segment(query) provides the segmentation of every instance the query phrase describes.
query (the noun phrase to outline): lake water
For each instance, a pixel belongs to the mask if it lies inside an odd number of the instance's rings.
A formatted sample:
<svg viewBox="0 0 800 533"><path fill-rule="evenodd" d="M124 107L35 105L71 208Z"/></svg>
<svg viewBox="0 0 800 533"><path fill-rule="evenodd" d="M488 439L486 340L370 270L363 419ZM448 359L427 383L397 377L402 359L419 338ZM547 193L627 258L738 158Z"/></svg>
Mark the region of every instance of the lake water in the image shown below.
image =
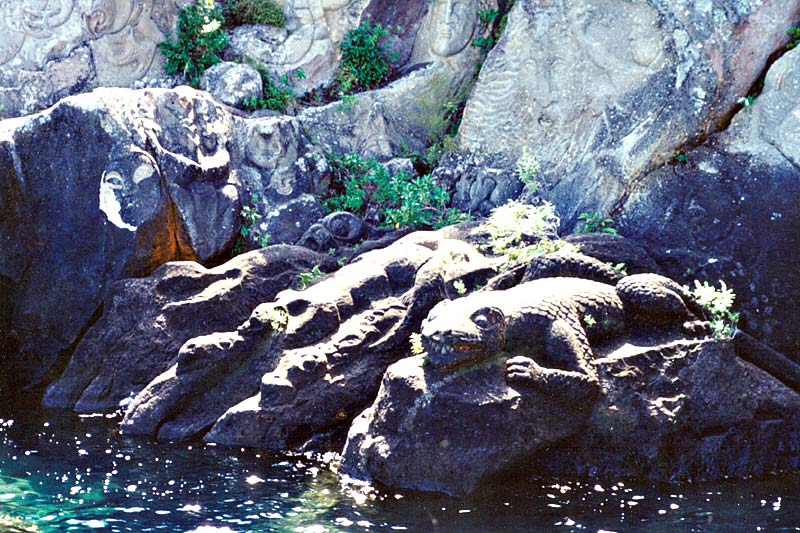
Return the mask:
<svg viewBox="0 0 800 533"><path fill-rule="evenodd" d="M308 457L263 454L253 451L191 444L167 445L121 436L115 430L119 418L73 416L60 412L46 412L19 418L0 418L0 513L23 519L38 526L40 532L85 531L134 532L160 531L204 533L221 532L430 532L635 531L800 531L800 474L786 474L762 480L681 485L661 485L617 479L519 479L485 489L466 499L399 493L365 495L342 491L335 475L322 463Z"/></svg>

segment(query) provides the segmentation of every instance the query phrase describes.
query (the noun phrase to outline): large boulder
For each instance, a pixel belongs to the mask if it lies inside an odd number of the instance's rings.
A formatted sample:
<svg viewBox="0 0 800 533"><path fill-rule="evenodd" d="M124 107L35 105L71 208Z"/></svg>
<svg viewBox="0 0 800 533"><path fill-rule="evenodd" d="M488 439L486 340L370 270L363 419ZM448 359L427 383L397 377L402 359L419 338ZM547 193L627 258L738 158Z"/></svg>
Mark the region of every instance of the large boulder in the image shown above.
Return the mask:
<svg viewBox="0 0 800 533"><path fill-rule="evenodd" d="M800 123L797 113L800 103L800 50L791 50L773 64L766 77L761 95L747 108L739 111L725 131L711 137L702 145L686 154L686 161L662 167L652 172L620 199L616 213L623 233L649 245L656 260L676 279L722 279L735 290L739 309L743 312L743 327L757 333L773 347L800 361L800 341L797 303L800 299L800 271L791 259L800 245L800 206L796 200L800 195L800 144L798 138Z"/></svg>
<svg viewBox="0 0 800 533"><path fill-rule="evenodd" d="M767 65L772 54L786 45L786 32L800 13L798 0L738 4L734 8L726 0L714 0L700 3L610 0L591 0L542 2L529 0L515 2L504 33L488 56L464 112L458 139L460 150L503 155L511 167L526 147L541 165L540 180L567 221L583 211L608 212L622 193L638 178L655 165L670 160L681 146L700 141L726 124L741 96L746 96Z"/></svg>
<svg viewBox="0 0 800 533"><path fill-rule="evenodd" d="M430 240L428 246L436 246L435 250L423 250L425 260L411 278L411 269L407 267L405 292L396 296L387 291L376 293L369 307L347 319L328 340L312 346L284 352L274 370L263 375L258 394L230 408L216 423L204 438L208 442L253 446L274 450L294 449L322 433L339 431L342 435L356 414L362 410L375 395L384 371L390 364L407 355L410 335L418 330L421 321L435 303L447 295L455 296L454 282L459 281L471 287L484 283L494 272L490 263L471 246L456 240ZM389 248L387 252L414 251L409 245L415 239L420 243L418 234ZM369 261L365 255L360 261Z"/></svg>
<svg viewBox="0 0 800 533"><path fill-rule="evenodd" d="M238 191L230 177L229 143L232 127L230 116L205 94L184 87L174 90L144 90L105 89L65 99L45 112L0 123L0 244L5 252L0 257L3 299L11 301L10 335L20 351L9 363L17 385L41 381L61 353L74 344L99 310L109 284L118 279L146 275L165 261L186 259L212 263L222 257L232 245L239 228Z"/></svg>
<svg viewBox="0 0 800 533"><path fill-rule="evenodd" d="M717 479L727 476L763 475L777 468L796 467L800 459L800 396L764 372L736 357L730 342L681 340L652 344L652 339L610 346L595 363L603 390L600 400L593 404L571 402L507 383L504 356L452 370L435 368L419 356L403 360L388 368L376 401L353 422L343 454L341 472L356 479L373 481L389 487L462 494L474 491L482 482L516 471L549 471L567 475L602 473L613 475L648 475L656 479Z"/></svg>
<svg viewBox="0 0 800 533"><path fill-rule="evenodd" d="M489 275L490 269L473 248L463 242L446 239L434 233L419 233L404 238L389 247L362 254L357 260L302 291L289 290L278 294L273 301L262 304L234 331L218 332L189 340L181 347L176 364L151 382L132 402L121 425L125 432L155 436L164 440L186 439L206 434L207 440L276 449L303 444L304 440L345 422L374 396L384 368L407 353L409 334L416 330L429 309L450 291L456 275ZM340 410L350 414L337 419ZM447 264L454 274L448 279Z"/></svg>
<svg viewBox="0 0 800 533"><path fill-rule="evenodd" d="M5 35L0 52L0 117L18 116L40 110L54 103L60 98L98 86L114 86L127 87L138 81L155 76L163 76L163 59L156 46L173 30L179 8L191 0L154 0L148 3L130 0L60 0L53 2L22 0L0 4L0 27Z"/></svg>
<svg viewBox="0 0 800 533"><path fill-rule="evenodd" d="M258 304L274 299L276 294L297 282L298 275L320 265L326 271L338 267L331 258L300 247L273 246L241 255L216 268L208 269L194 262L172 262L161 266L146 278L120 280L113 284L103 305L104 313L80 341L66 368L59 378L47 388L43 402L46 407L73 408L79 412L104 412L113 411L177 361L179 348L190 338L235 327L247 318Z"/></svg>

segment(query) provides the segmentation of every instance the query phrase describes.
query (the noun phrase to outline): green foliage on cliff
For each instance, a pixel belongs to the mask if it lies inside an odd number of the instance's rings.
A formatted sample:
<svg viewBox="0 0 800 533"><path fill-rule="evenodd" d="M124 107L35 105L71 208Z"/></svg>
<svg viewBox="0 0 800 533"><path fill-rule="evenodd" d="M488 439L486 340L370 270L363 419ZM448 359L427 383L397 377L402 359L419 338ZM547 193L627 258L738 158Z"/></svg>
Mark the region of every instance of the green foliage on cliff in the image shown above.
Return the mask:
<svg viewBox="0 0 800 533"><path fill-rule="evenodd" d="M281 27L285 25L285 16L281 7L271 0L227 0L224 10L225 18L230 26L235 26L247 24L263 24Z"/></svg>
<svg viewBox="0 0 800 533"><path fill-rule="evenodd" d="M243 102L243 107L248 110L267 109L281 112L285 112L290 105L295 101L291 84L287 75L282 76L278 81L274 81L264 65L255 66L259 73L262 81L262 93L261 97L255 97L248 99ZM299 71L298 76L303 77L304 73Z"/></svg>
<svg viewBox="0 0 800 533"><path fill-rule="evenodd" d="M437 228L456 223L466 219L467 215L447 206L450 199L448 193L434 182L432 176L413 177L403 171L393 175L375 159L366 160L351 153L343 156L330 158L333 171L333 193L325 202L326 207L332 211L341 210L351 212L372 222L391 227Z"/></svg>
<svg viewBox="0 0 800 533"><path fill-rule="evenodd" d="M594 212L585 212L578 215L578 220L582 221L583 225L577 228L577 233L603 233L617 235L619 231L613 227L615 223L612 218L606 217Z"/></svg>
<svg viewBox="0 0 800 533"><path fill-rule="evenodd" d="M159 43L158 47L165 57L164 67L169 75L182 75L191 86L197 87L204 71L222 60L217 54L228 44L228 36L222 28L224 21L222 10L215 6L214 0L202 0L182 7L179 11L175 41L169 35L166 41Z"/></svg>
<svg viewBox="0 0 800 533"><path fill-rule="evenodd" d="M260 227L259 221L264 217L257 211L258 200L258 196L254 194L251 197L252 206L243 205L240 212L240 231L232 251L232 257L250 250L255 246L265 247L269 245L270 235Z"/></svg>
<svg viewBox="0 0 800 533"><path fill-rule="evenodd" d="M336 78L342 93L347 94L374 88L386 81L391 70L393 62L398 61L398 55L388 49L389 45L388 39L389 33L381 24L373 24L369 20L362 22L360 26L347 32L339 45L342 55Z"/></svg>

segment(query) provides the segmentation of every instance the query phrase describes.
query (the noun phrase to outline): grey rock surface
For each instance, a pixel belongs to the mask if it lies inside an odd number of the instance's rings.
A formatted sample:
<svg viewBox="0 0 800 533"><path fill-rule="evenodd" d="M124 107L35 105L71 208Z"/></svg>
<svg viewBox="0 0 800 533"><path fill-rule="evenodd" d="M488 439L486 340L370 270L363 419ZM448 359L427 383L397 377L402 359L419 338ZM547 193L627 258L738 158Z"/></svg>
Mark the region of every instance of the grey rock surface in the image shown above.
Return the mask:
<svg viewBox="0 0 800 533"><path fill-rule="evenodd" d="M667 273L679 279L723 280L736 291L738 308L743 312L743 328L757 334L773 347L800 360L800 337L798 333L797 304L800 294L800 272L788 258L794 257L800 243L800 208L796 200L800 194L800 145L797 141L800 123L795 113L800 97L800 52L792 50L779 59L769 70L762 93L747 110L738 112L728 129L711 137L703 144L687 154L687 162L663 167L652 172L620 199L617 211L622 233L649 245L655 259L663 265Z"/></svg>
<svg viewBox="0 0 800 533"><path fill-rule="evenodd" d="M542 166L540 180L567 221L583 211L608 212L630 182L660 163L670 160L684 144L700 141L721 128L761 74L771 54L785 45L787 31L800 12L800 2L789 0L765 3L714 1L698 3L622 0L541 2L530 0L517 2L511 10L505 32L487 58L465 110L458 139L461 150L506 155L513 164L526 147Z"/></svg>
<svg viewBox="0 0 800 533"><path fill-rule="evenodd" d="M200 81L200 88L211 93L216 100L227 105L235 107L241 107L245 101L261 98L263 85L260 75L256 69L248 65L229 62L221 62L204 72Z"/></svg>
<svg viewBox="0 0 800 533"><path fill-rule="evenodd" d="M458 93L463 81L463 72L452 71L447 64L439 62L424 66L382 88L355 94L347 99L323 106L303 109L298 116L301 126L310 141L324 150L338 155L354 152L366 157L375 157L382 160L391 159L395 154L410 150L414 153L424 153L432 138L441 133L441 121L445 111L444 104Z"/></svg>

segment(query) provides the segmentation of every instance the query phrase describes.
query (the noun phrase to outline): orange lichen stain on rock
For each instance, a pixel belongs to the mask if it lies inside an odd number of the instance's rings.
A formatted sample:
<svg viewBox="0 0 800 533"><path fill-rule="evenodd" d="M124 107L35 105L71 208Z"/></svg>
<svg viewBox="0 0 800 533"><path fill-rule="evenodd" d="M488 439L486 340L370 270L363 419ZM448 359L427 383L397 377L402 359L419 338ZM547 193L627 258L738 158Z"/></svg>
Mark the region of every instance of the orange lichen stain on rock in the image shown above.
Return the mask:
<svg viewBox="0 0 800 533"><path fill-rule="evenodd" d="M158 215L139 227L135 237L136 241L133 253L127 262L125 272L128 277L142 277L150 275L158 266L170 261L190 260L199 262L199 258L192 248L191 241L182 219L171 200Z"/></svg>

